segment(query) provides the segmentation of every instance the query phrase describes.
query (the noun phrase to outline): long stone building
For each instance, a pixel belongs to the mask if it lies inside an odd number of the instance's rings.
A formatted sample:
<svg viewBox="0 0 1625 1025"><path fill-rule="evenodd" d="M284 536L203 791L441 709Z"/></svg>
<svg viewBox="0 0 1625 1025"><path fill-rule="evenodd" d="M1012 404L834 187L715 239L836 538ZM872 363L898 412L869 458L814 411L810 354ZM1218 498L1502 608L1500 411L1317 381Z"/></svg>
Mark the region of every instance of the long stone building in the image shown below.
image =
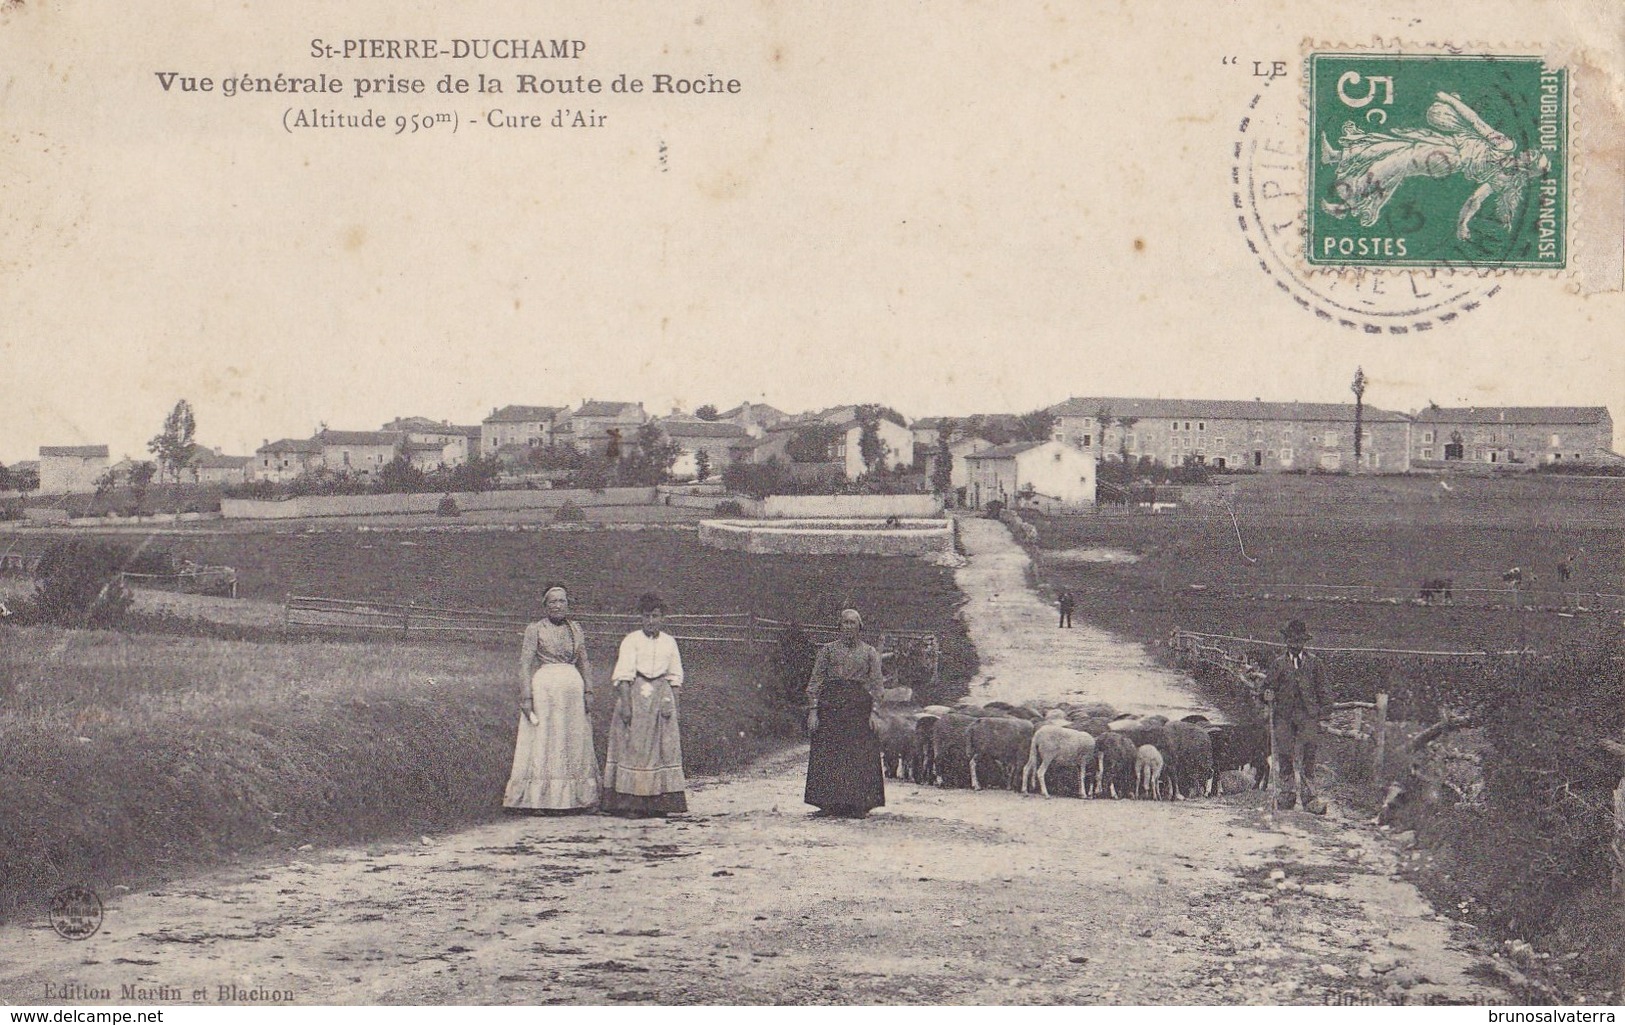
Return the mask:
<svg viewBox="0 0 1625 1025"><path fill-rule="evenodd" d="M1105 459L1151 457L1171 467L1195 462L1222 468L1269 471L1310 470L1353 470L1356 465L1354 447L1355 407L1351 404L1108 397L1075 397L1050 409L1056 416L1053 437ZM1363 408L1360 468L1375 472L1401 472L1410 468L1410 418L1405 414L1368 406Z"/></svg>
<svg viewBox="0 0 1625 1025"><path fill-rule="evenodd" d="M1486 464L1596 463L1618 461L1612 450L1614 424L1606 407L1468 407L1446 408L1434 405L1416 413L1412 431L1412 461L1417 466L1458 462Z"/></svg>

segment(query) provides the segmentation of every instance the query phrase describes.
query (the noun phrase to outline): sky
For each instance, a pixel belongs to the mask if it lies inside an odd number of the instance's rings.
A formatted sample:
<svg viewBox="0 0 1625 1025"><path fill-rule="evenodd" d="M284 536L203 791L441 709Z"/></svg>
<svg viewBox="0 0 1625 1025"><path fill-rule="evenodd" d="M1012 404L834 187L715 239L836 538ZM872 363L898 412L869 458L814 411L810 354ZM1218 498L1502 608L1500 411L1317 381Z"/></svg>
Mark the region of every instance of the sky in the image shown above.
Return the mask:
<svg viewBox="0 0 1625 1025"><path fill-rule="evenodd" d="M1625 304L1618 273L1617 195L1577 209L1587 273L1499 276L1496 296L1427 335L1366 334L1306 314L1258 266L1237 224L1231 170L1239 123L1262 88L1253 61L1298 63L1309 39L1341 45L1495 39L1571 55L1596 109L1584 129L1617 155L1625 77L1616 12L1593 2L1465 3L1420 19L1388 0L1358 4L755 3L349 3L136 1L122 4L30 3L0 11L0 119L6 215L0 223L0 463L36 457L39 445L100 444L139 457L178 398L194 405L200 442L237 454L318 428L369 429L410 414L472 425L503 404L574 405L587 398L642 401L650 412L761 400L790 411L853 401L881 401L912 417L1033 409L1079 394L1347 402L1355 366L1365 369L1368 404L1407 412L1426 404L1607 405L1625 429ZM393 60L314 57L312 39L582 39L581 59ZM220 93L223 78L282 74L342 79L336 96ZM620 75L738 79L734 94L608 93ZM385 129L283 129L294 109L383 116ZM520 76L603 81L599 95L517 95ZM356 78L422 78L424 94L354 96ZM437 81L483 75L504 81L504 94L439 95ZM451 113L458 123L394 135L395 117ZM598 127L551 128L560 109L592 111ZM493 113L538 117L543 127L492 127ZM212 77L215 92L182 92L186 77Z"/></svg>

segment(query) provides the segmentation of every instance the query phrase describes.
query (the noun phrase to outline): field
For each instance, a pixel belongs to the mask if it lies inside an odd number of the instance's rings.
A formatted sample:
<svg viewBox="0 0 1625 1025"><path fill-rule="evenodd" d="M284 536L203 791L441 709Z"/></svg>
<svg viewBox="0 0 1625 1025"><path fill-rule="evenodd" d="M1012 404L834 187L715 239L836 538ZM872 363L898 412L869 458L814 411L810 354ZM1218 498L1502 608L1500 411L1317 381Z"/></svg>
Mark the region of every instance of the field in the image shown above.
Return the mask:
<svg viewBox="0 0 1625 1025"><path fill-rule="evenodd" d="M1375 585L1396 596L1415 597L1423 579L1447 577L1459 588L1505 588L1500 575L1512 565L1524 568L1526 589L1562 588L1578 592L1625 592L1625 486L1558 479L1451 481L1447 492L1433 479L1242 478L1233 523L1223 507L1191 507L1167 516L1126 514L1032 519L1039 531L1041 577L1048 587L1073 591L1079 616L1145 640L1163 640L1173 628L1274 640L1287 619L1304 618L1324 646L1470 650L1544 649L1586 639L1617 617L1468 607L1466 596L1454 607L1306 601L1304 585ZM1099 547L1138 555L1136 562L1080 562L1065 553ZM1571 581L1560 586L1555 566L1567 554L1577 554ZM1256 597L1294 593L1294 601Z"/></svg>

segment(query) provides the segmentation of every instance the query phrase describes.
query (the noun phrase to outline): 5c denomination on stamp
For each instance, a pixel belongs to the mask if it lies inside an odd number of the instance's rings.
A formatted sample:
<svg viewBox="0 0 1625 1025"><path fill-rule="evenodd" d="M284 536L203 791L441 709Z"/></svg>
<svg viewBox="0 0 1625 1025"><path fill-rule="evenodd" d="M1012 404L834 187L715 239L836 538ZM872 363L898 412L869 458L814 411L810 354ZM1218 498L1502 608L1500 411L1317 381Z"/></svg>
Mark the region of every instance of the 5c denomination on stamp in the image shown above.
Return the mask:
<svg viewBox="0 0 1625 1025"><path fill-rule="evenodd" d="M1309 155L1307 260L1319 266L1563 269L1567 264L1568 164L1567 73L1532 56L1318 52L1309 55Z"/></svg>

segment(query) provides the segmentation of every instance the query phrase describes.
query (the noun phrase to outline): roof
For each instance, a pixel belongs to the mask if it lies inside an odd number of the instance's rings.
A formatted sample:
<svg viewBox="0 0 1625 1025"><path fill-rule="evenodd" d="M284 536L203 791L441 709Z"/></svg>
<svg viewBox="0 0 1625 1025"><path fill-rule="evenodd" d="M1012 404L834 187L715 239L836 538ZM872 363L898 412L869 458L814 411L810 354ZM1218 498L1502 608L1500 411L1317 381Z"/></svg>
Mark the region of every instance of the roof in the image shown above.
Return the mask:
<svg viewBox="0 0 1625 1025"><path fill-rule="evenodd" d="M631 402L601 401L594 400L586 402L571 415L575 417L617 417L642 412L642 404Z"/></svg>
<svg viewBox="0 0 1625 1025"><path fill-rule="evenodd" d="M252 462L252 458L247 456L233 456L218 454L205 450L195 455L187 464L191 467L197 469L243 469Z"/></svg>
<svg viewBox="0 0 1625 1025"><path fill-rule="evenodd" d="M321 451L321 443L312 437L311 439L283 439L264 445L257 449L257 453L274 454L288 453L301 454L313 454Z"/></svg>
<svg viewBox="0 0 1625 1025"><path fill-rule="evenodd" d="M83 446L40 446L39 453L42 458L47 457L107 458L109 454L108 445L85 445Z"/></svg>
<svg viewBox="0 0 1625 1025"><path fill-rule="evenodd" d="M964 456L969 460L999 459L1012 458L1020 454L1050 443L1049 441L1023 441L997 446Z"/></svg>
<svg viewBox="0 0 1625 1025"><path fill-rule="evenodd" d="M443 453L445 446L443 443L431 442L421 442L407 441L403 447L404 451L411 452L426 452Z"/></svg>
<svg viewBox="0 0 1625 1025"><path fill-rule="evenodd" d="M758 416L765 414L769 418L783 419L786 415L783 411L764 403L742 403L733 408L719 414L719 419L731 419L743 415L748 406L749 410L753 415Z"/></svg>
<svg viewBox="0 0 1625 1025"><path fill-rule="evenodd" d="M319 433L315 439L324 445L369 446L385 446L394 447L400 445L403 435L397 432L357 431L326 430Z"/></svg>
<svg viewBox="0 0 1625 1025"><path fill-rule="evenodd" d="M563 411L563 407L521 405L508 405L495 411L482 422L487 423L495 423L512 422L517 423L540 422L551 422Z"/></svg>
<svg viewBox="0 0 1625 1025"><path fill-rule="evenodd" d="M455 433L460 429L454 427L445 421L438 421L425 417L415 416L399 418L383 425L381 431L395 431L425 433Z"/></svg>
<svg viewBox="0 0 1625 1025"><path fill-rule="evenodd" d="M911 425L912 430L938 430L946 421L951 421L962 429L973 419L978 419L985 424L1013 428L1017 426L1020 419L1019 415L1007 413L994 413L992 414L975 414L953 417L934 416L917 419Z"/></svg>
<svg viewBox="0 0 1625 1025"><path fill-rule="evenodd" d="M1213 420L1352 422L1355 418L1355 405L1343 403L1273 402L1238 400L1177 399L1105 397L1074 397L1049 409L1058 416L1093 417L1099 411L1106 408L1116 418L1127 416L1143 419L1182 418ZM1363 409L1363 422L1406 422L1409 418L1404 414L1367 405Z"/></svg>
<svg viewBox="0 0 1625 1025"><path fill-rule="evenodd" d="M664 420L656 422L659 429L670 438L736 438L745 436L744 428L737 424L720 422L711 422L696 420Z"/></svg>
<svg viewBox="0 0 1625 1025"><path fill-rule="evenodd" d="M450 430L464 435L469 438L478 439L482 437L482 426L478 424L474 425L454 425Z"/></svg>
<svg viewBox="0 0 1625 1025"><path fill-rule="evenodd" d="M1414 416L1417 422L1434 423L1496 424L1500 423L1586 425L1611 422L1607 407L1459 407L1449 408L1433 406L1420 411Z"/></svg>

